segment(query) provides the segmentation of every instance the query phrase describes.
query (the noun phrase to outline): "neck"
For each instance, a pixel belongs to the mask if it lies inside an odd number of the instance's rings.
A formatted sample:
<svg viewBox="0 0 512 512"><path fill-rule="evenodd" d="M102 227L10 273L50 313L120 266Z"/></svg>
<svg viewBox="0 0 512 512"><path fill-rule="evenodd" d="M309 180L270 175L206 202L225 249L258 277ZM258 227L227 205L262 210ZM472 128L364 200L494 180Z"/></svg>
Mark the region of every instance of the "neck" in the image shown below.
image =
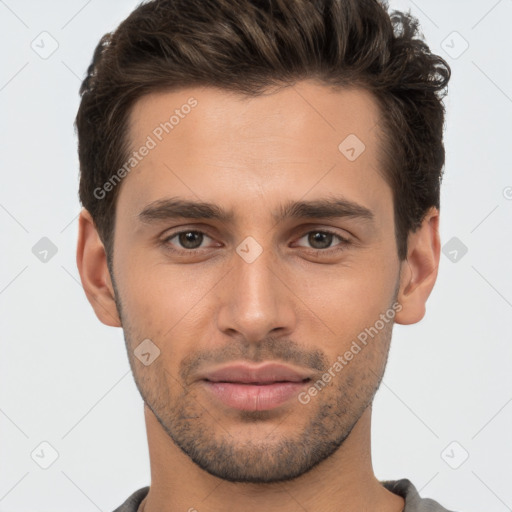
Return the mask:
<svg viewBox="0 0 512 512"><path fill-rule="evenodd" d="M338 450L330 457L299 477L289 481L261 484L234 483L220 479L202 470L181 451L167 434L149 408L144 406L151 467L151 486L143 505L144 512L173 512L179 510L193 512L218 512L237 509L252 512L264 510L268 512L290 512L300 510L311 512L336 512L352 510L378 510L382 512L402 512L405 500L384 488L374 476L371 460L371 406L368 407Z"/></svg>

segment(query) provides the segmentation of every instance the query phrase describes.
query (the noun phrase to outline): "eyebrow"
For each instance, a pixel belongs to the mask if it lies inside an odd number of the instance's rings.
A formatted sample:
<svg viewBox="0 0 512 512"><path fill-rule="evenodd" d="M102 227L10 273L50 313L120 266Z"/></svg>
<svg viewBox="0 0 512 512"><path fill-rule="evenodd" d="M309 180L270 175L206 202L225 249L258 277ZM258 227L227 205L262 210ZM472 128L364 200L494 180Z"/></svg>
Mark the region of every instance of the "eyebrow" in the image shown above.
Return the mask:
<svg viewBox="0 0 512 512"><path fill-rule="evenodd" d="M280 206L272 215L276 223L291 218L297 219L312 218L355 218L371 223L376 219L373 211L362 205L344 198L326 198L307 201L295 201L291 200ZM231 222L235 216L232 210L227 210L213 203L193 201L176 198L163 198L149 203L137 216L141 222L150 224L157 221L179 219L214 219L224 222Z"/></svg>

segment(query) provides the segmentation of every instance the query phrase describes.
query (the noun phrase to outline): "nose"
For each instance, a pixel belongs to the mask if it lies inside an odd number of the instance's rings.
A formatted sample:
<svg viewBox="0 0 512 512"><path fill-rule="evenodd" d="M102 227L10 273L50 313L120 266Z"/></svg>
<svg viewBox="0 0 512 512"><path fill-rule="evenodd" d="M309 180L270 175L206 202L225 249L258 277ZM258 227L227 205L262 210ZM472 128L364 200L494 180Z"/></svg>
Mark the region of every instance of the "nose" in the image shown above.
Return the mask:
<svg viewBox="0 0 512 512"><path fill-rule="evenodd" d="M241 337L248 342L257 342L270 335L274 336L278 335L283 336L289 335L295 329L296 317L294 306L294 295L288 282L287 274L282 271L282 264L275 258L270 249L265 249L254 261L249 262L235 253L233 257L233 267L226 277L226 280L219 297L220 301L217 320L219 329L225 334Z"/></svg>

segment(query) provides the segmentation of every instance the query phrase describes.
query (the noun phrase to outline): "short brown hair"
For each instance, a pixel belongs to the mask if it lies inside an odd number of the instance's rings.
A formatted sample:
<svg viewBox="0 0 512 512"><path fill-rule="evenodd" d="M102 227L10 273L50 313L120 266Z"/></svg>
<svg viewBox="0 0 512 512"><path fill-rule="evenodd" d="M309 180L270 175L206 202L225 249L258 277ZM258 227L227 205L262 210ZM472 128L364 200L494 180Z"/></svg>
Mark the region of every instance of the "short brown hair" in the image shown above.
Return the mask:
<svg viewBox="0 0 512 512"><path fill-rule="evenodd" d="M75 122L77 132L80 169L79 197L82 205L91 213L111 265L113 256L116 198L121 187L115 187L100 200L96 193L127 160L131 147L127 136L130 111L136 100L147 94L191 86L212 86L255 96L272 87L291 85L299 80L312 78L326 85L344 87L361 87L371 92L378 101L381 117L382 173L393 192L396 240L399 259L406 259L408 233L418 228L430 207L440 207L440 188L445 157L443 134L445 109L442 102L451 72L449 65L440 57L431 53L418 29L418 20L409 13L394 11L389 14L387 2L374 0L152 0L140 4L116 29L101 38L80 89L81 99Z"/></svg>

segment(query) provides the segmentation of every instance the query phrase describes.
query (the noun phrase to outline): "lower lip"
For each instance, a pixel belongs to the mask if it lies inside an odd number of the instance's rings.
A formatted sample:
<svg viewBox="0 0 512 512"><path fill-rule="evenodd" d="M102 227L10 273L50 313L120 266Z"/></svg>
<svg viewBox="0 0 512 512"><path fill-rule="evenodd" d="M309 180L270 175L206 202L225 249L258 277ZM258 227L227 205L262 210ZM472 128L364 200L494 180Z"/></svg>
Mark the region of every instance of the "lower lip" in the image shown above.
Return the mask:
<svg viewBox="0 0 512 512"><path fill-rule="evenodd" d="M204 381L207 388L221 401L227 406L241 410L261 411L273 409L283 404L298 394L308 381L296 382L277 382L269 384L263 384L259 385L238 383Z"/></svg>

